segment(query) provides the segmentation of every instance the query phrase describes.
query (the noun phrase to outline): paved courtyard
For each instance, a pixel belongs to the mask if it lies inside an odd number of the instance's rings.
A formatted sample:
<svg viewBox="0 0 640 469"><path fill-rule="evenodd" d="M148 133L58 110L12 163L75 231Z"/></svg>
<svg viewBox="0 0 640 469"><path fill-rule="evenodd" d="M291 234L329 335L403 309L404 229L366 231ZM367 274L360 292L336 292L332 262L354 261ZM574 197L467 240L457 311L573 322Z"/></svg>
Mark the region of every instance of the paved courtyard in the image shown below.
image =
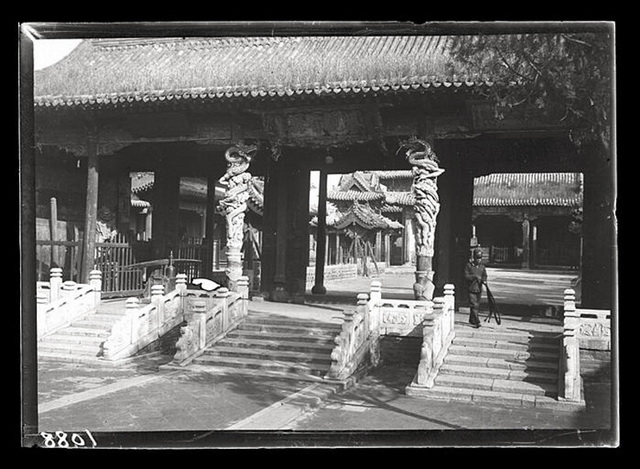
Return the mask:
<svg viewBox="0 0 640 469"><path fill-rule="evenodd" d="M39 431L52 433L90 431L100 446L168 447L337 445L382 444L390 440L395 445L484 445L521 444L525 446L550 445L608 445L612 426L611 385L606 381L585 381L586 410L572 411L487 405L408 397L403 388L412 379L415 369L399 366L381 366L346 391L323 384L263 378L258 375L218 373L203 367L175 368L164 366L172 357L156 353L119 366L75 364L41 360L39 364ZM572 274L520 276L489 270L495 296L501 295L505 305L522 293L522 298L537 298L536 293L544 292L544 298L561 297L563 289L571 285ZM334 282L327 285L330 294L317 304L301 306L252 301L253 308L294 315L311 314L332 322L338 320L343 306L340 297L355 298L355 292L367 291L371 279L359 279L353 282ZM411 276L390 274L383 277L383 294L411 294ZM503 318L509 318L509 311L502 311Z"/></svg>

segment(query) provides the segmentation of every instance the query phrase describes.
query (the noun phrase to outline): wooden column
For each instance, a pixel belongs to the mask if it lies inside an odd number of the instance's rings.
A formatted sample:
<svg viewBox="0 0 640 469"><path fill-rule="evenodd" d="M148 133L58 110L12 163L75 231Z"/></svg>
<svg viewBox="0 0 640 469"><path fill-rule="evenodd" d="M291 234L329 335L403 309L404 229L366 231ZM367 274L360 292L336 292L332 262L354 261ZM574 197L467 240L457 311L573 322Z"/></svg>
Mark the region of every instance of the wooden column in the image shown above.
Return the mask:
<svg viewBox="0 0 640 469"><path fill-rule="evenodd" d="M205 226L204 235L205 251L207 254L203 267L203 276L207 277L211 277L214 267L214 230L216 206L215 189L217 178L210 174L207 178L207 194L205 218Z"/></svg>
<svg viewBox="0 0 640 469"><path fill-rule="evenodd" d="M327 193L327 175L326 170L320 170L319 181L319 191L317 217L317 234L316 253L315 276L315 281L312 290L312 294L326 294L326 289L324 285L324 271L326 259L326 215Z"/></svg>
<svg viewBox="0 0 640 469"><path fill-rule="evenodd" d="M152 238L153 212L153 210L151 206L147 207L147 211L145 219L145 241L147 241Z"/></svg>
<svg viewBox="0 0 640 469"><path fill-rule="evenodd" d="M57 200L54 196L50 200L50 237L51 241L58 241L58 236L57 227L58 223L57 208ZM52 244L51 250L51 254L50 267L61 267L57 264L58 260L58 247Z"/></svg>
<svg viewBox="0 0 640 469"><path fill-rule="evenodd" d="M178 230L179 220L179 198L180 176L176 168L170 166L166 164L155 170L154 185L154 190L155 194L154 201L153 234L153 253L154 259L168 258L172 249L175 257L179 236Z"/></svg>
<svg viewBox="0 0 640 469"><path fill-rule="evenodd" d="M530 268L534 268L537 263L537 242L538 228L536 220L531 220L531 232L530 255Z"/></svg>
<svg viewBox="0 0 640 469"><path fill-rule="evenodd" d="M89 283L89 273L94 269L95 261L95 253L96 231L99 177L99 165L97 151L97 143L95 139L89 139L87 143L87 188L85 206L85 226L83 240L83 260L81 278L82 283Z"/></svg>
<svg viewBox="0 0 640 469"><path fill-rule="evenodd" d="M288 196L289 203L287 208L286 223L286 262L285 266L286 286L287 291L290 296L289 301L303 304L306 291L306 274L309 261L309 200L310 170L302 164L293 168L287 180ZM320 259L315 260L323 263L324 252Z"/></svg>
<svg viewBox="0 0 640 469"><path fill-rule="evenodd" d="M405 210L404 228L403 245L403 261L406 265L412 263L415 255L415 241L413 224L413 220L409 212Z"/></svg>
<svg viewBox="0 0 640 469"><path fill-rule="evenodd" d="M391 246L390 233L386 232L384 236L384 241L385 259L386 265L389 266L391 265Z"/></svg>
<svg viewBox="0 0 640 469"><path fill-rule="evenodd" d="M284 165L278 168L273 172L272 177L279 182L274 187L276 192L275 196L277 203L275 217L275 270L273 280L273 287L271 293L271 299L274 301L288 301L288 296L286 289L287 240L287 216L288 202L287 185L285 182Z"/></svg>
<svg viewBox="0 0 640 469"><path fill-rule="evenodd" d="M522 244L523 248L522 259L522 263L521 265L523 269L529 269L530 265L530 258L529 260L530 252L530 223L529 219L525 217L522 223Z"/></svg>
<svg viewBox="0 0 640 469"><path fill-rule="evenodd" d="M611 309L617 292L614 274L615 259L617 255L617 245L614 206L615 195L614 168L610 159L595 148L585 150L586 165L584 170L583 223L583 231L581 303L581 308L606 309Z"/></svg>
<svg viewBox="0 0 640 469"><path fill-rule="evenodd" d="M21 312L20 316L21 338L21 353L20 357L21 377L21 430L23 435L36 435L38 431L38 375L36 307L36 277L35 273L36 257L35 243L36 239L35 158L34 121L33 78L33 47L32 36L23 24L20 30L19 42L20 66L26 73L21 73L19 84L19 93L20 118L18 124L20 131L19 143L21 152L19 160L20 206L19 218L20 222L20 241L24 248L20 250L20 292Z"/></svg>
<svg viewBox="0 0 640 469"><path fill-rule="evenodd" d="M278 199L278 191L277 168L278 163L270 159L267 162L264 186L264 204L262 238L261 275L261 283L260 287L263 297L271 298L271 294L274 288L274 280L276 269L277 252L276 251Z"/></svg>

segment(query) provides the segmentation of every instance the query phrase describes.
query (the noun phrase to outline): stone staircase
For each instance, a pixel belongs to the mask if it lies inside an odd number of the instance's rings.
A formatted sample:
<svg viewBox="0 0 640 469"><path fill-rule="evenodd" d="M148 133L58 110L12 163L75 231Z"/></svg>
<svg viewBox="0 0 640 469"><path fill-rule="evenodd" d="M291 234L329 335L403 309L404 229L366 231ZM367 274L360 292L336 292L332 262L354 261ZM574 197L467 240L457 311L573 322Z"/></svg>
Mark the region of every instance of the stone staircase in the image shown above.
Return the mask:
<svg viewBox="0 0 640 469"><path fill-rule="evenodd" d="M577 405L558 401L558 391L559 337L562 327L553 323L539 324L535 327L504 320L502 325L484 324L479 330L464 324L456 324L456 336L431 389L407 386L407 394L416 396L490 403L496 403L530 407L553 407L564 404Z"/></svg>
<svg viewBox="0 0 640 469"><path fill-rule="evenodd" d="M38 343L38 356L44 358L50 358L64 360L68 362L77 362L97 360L102 353L102 344L109 335L112 327L125 313L125 307L116 307L112 303L112 307L100 308L97 312L75 320L69 325L41 339Z"/></svg>
<svg viewBox="0 0 640 469"><path fill-rule="evenodd" d="M287 378L306 381L321 381L331 365L331 352L334 346L334 339L341 329L341 325L305 319L253 312L249 312L248 316L240 326L192 361L194 365L213 367L234 373L255 374L277 378Z"/></svg>

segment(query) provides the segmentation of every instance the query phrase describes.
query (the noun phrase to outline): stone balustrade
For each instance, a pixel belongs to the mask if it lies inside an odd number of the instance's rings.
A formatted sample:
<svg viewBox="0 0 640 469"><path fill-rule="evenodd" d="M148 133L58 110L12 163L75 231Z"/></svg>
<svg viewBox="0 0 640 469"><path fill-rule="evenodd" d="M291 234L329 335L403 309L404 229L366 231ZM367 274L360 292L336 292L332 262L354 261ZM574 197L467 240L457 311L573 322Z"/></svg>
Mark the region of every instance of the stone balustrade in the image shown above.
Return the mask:
<svg viewBox="0 0 640 469"><path fill-rule="evenodd" d="M437 375L455 335L454 321L455 307L455 293L453 285L447 284L444 290L444 297L435 297L433 302L429 302L428 310L425 315L422 327L422 340L418 370L410 387L424 387L429 388L433 387Z"/></svg>
<svg viewBox="0 0 640 469"><path fill-rule="evenodd" d="M36 288L37 302L37 334L40 339L64 327L70 325L72 321L89 314L95 313L101 301L101 295L102 273L97 270L91 271L89 284L79 284L72 281L62 281L62 268L51 268L49 282L37 282Z"/></svg>
<svg viewBox="0 0 640 469"><path fill-rule="evenodd" d="M376 366L379 359L379 352L377 336L377 331L371 329L372 311L369 306L369 295L364 293L357 296L357 311L346 310L343 312L344 320L341 331L335 339L335 346L331 354L332 363L324 379L343 381L352 376L359 368L369 366Z"/></svg>
<svg viewBox="0 0 640 469"><path fill-rule="evenodd" d="M611 351L611 311L607 310L603 310L585 309L581 308L576 310L580 318L579 328L577 334L581 349Z"/></svg>
<svg viewBox="0 0 640 469"><path fill-rule="evenodd" d="M106 360L117 360L129 357L161 337L184 321L183 300L186 290L186 274L177 274L176 279L176 289L164 295L164 285L152 285L150 303L143 305L138 298L127 298L126 303L126 309L125 313L112 327L109 335L103 344L102 357Z"/></svg>
<svg viewBox="0 0 640 469"><path fill-rule="evenodd" d="M216 343L237 327L248 314L249 280L245 275L237 280L237 291L230 291L226 288L220 288L213 292L205 292L201 290L183 290L182 295L182 306L186 323L180 330L181 335L176 345L177 351L171 364L183 366L188 364L208 347Z"/></svg>
<svg viewBox="0 0 640 469"><path fill-rule="evenodd" d="M345 380L359 369L369 366L376 366L379 360L379 338L384 335L405 336L419 336L423 338L420 366L413 383L418 386L432 386L435 378L454 337L455 290L453 285L445 285L444 296L433 301L390 299L382 298L382 287L380 281L374 280L371 284L370 294L361 294L357 296L358 306L356 311L344 311L344 322L340 333L335 340L336 344L332 352L332 363L325 379Z"/></svg>
<svg viewBox="0 0 640 469"><path fill-rule="evenodd" d="M560 343L559 375L558 378L558 399L578 402L583 401L582 394L582 379L580 373L580 345L578 337L578 332L580 321L580 315L576 308L575 301L575 291L567 288L564 292L564 307L563 330L562 339Z"/></svg>

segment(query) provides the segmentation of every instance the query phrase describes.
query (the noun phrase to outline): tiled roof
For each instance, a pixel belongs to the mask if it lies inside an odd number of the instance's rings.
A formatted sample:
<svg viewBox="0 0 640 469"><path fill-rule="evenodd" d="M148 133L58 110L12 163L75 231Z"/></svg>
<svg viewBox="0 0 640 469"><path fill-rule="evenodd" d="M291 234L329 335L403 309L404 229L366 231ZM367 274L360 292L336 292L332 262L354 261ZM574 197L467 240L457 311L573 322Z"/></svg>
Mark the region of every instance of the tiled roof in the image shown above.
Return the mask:
<svg viewBox="0 0 640 469"><path fill-rule="evenodd" d="M486 77L468 75L461 65L450 57L451 36L304 36L300 37L251 37L100 39L85 40L61 61L34 74L35 106L40 107L64 108L68 107L127 106L133 103L207 101L234 98L256 99L335 95L358 95L447 89L452 90L467 89L492 84Z"/></svg>
<svg viewBox="0 0 640 469"><path fill-rule="evenodd" d="M391 205L410 206L414 205L415 201L415 196L410 192L402 192L387 191L385 194L385 200L387 204Z"/></svg>
<svg viewBox="0 0 640 469"><path fill-rule="evenodd" d="M387 170L383 171L375 171L375 172L380 180L399 179L404 179L413 178L412 170Z"/></svg>
<svg viewBox="0 0 640 469"><path fill-rule="evenodd" d="M369 192L354 190L340 191L342 190L336 190L332 191L327 191L327 200L336 201L363 201L384 200L384 193L380 192Z"/></svg>
<svg viewBox="0 0 640 469"><path fill-rule="evenodd" d="M504 174L492 174L476 178L474 182L474 206L574 206L582 203L582 175L578 173L506 173Z"/></svg>
<svg viewBox="0 0 640 469"><path fill-rule="evenodd" d="M141 192L147 190L153 186L154 182L154 172L138 172L133 175L131 179L131 192L136 193Z"/></svg>
<svg viewBox="0 0 640 469"><path fill-rule="evenodd" d="M379 230L388 229L399 229L404 228L402 224L396 221L390 219L376 212L367 204L361 204L355 201L336 223L333 226L338 229L343 229L352 225L356 225L368 230L379 229Z"/></svg>

